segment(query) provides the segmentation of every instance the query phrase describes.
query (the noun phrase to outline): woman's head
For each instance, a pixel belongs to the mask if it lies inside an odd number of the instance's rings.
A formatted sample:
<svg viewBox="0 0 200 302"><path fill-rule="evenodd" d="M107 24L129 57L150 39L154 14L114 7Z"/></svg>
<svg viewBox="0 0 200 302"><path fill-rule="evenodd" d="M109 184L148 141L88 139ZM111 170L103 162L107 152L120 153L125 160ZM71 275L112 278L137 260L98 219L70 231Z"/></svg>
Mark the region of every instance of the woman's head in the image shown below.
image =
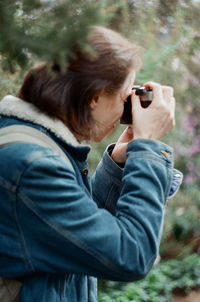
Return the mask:
<svg viewBox="0 0 200 302"><path fill-rule="evenodd" d="M139 48L112 30L97 26L92 28L89 38L89 42L94 51L94 55L89 55L80 51L75 51L75 57L69 63L65 71L61 70L56 64L52 67L54 74L49 68L46 63L42 63L30 70L26 77L18 94L19 97L28 102L32 103L45 113L53 117L56 117L63 121L77 137L85 139L93 139L93 128L98 129L101 125L93 113L95 108L94 104L98 104L100 95L107 95L107 102L112 97L120 93L125 82L132 72L137 70L141 64Z"/></svg>

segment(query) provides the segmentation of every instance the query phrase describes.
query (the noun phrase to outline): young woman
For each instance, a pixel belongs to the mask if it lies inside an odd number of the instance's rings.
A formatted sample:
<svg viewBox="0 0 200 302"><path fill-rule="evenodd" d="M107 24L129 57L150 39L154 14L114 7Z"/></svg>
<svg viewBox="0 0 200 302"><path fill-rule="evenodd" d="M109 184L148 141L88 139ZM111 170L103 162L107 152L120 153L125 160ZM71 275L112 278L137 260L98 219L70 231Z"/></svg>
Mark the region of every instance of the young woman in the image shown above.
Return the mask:
<svg viewBox="0 0 200 302"><path fill-rule="evenodd" d="M19 302L53 302L64 301L76 302L97 301L96 278L124 281L133 281L143 278L150 270L157 256L163 221L164 206L175 176L173 166L172 149L159 140L174 126L175 101L172 88L151 82L144 84L153 90L153 102L147 109L141 107L139 99L132 90L136 74L141 62L138 48L114 31L101 27L93 27L89 40L96 54L91 57L79 51L63 72L56 63L51 68L44 62L28 72L17 96L6 96L0 103L0 129L10 126L25 125L44 133L58 144L70 161L70 165L58 151L35 143L19 142L4 146L0 150L0 265L0 276L9 279L16 279L22 281ZM125 99L132 94L132 106L133 126L126 129L116 144L109 145L90 183L86 157L91 148L82 141L101 141L115 126L122 115Z"/></svg>

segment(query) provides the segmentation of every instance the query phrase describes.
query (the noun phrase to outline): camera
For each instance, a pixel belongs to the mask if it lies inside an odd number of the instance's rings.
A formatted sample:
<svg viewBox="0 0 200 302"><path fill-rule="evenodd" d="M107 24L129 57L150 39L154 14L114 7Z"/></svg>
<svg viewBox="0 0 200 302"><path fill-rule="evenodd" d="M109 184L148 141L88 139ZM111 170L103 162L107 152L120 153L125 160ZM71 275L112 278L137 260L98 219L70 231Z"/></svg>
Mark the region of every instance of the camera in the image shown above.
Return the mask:
<svg viewBox="0 0 200 302"><path fill-rule="evenodd" d="M133 86L133 88L131 89L135 90L135 94L139 96L141 104L141 105L143 108L147 108L150 104L152 101L152 89L141 86ZM120 119L120 124L125 125L132 125L132 115L131 110L132 112L131 96L129 96L125 102L124 105L124 110L122 115Z"/></svg>

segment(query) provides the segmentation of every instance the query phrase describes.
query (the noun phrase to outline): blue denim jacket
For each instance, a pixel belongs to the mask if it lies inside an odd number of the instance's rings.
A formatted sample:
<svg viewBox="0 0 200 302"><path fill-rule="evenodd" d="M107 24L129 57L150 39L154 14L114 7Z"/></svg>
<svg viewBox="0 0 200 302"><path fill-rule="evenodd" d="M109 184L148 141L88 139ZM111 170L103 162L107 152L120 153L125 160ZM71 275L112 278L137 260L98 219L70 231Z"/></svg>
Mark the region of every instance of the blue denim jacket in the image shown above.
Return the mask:
<svg viewBox="0 0 200 302"><path fill-rule="evenodd" d="M56 151L36 145L25 143L11 145L0 149L0 255L0 276L13 279L21 277L25 278L20 294L20 302L70 302L97 302L96 278L123 281L134 281L145 277L151 268L158 254L163 221L164 209L166 200L172 187L173 173L172 149L161 142L139 139L129 143L127 151L127 161L123 170L111 159L107 149L90 183L86 158L91 147L84 145L73 145L54 132L40 125L36 120L28 121L27 115L22 119L17 113L6 109L2 102L0 106L0 128L10 125L23 124L31 126L41 130L55 140L66 153L72 162L73 170ZM33 107L28 112L33 116Z"/></svg>

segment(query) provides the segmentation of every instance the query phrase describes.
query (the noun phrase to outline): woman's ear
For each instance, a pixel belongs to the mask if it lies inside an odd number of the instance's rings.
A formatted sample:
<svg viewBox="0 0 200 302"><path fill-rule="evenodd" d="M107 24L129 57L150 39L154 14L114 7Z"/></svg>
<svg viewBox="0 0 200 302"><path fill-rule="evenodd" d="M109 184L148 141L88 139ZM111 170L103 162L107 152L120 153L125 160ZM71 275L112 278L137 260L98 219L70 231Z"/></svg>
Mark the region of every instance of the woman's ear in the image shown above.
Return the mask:
<svg viewBox="0 0 200 302"><path fill-rule="evenodd" d="M95 108L98 104L99 103L100 95L98 94L99 95L95 95L92 99L91 104L90 102L90 107L92 110L95 109Z"/></svg>

